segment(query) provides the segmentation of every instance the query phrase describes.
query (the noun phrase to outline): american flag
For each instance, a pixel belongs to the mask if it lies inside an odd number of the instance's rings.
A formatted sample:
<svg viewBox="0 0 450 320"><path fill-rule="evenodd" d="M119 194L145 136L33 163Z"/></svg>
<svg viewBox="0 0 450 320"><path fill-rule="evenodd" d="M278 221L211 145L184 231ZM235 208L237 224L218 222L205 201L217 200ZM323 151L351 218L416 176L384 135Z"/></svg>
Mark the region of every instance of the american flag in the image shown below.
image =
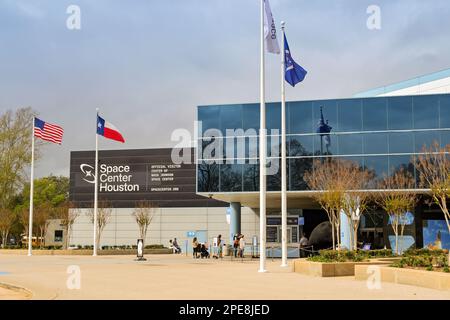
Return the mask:
<svg viewBox="0 0 450 320"><path fill-rule="evenodd" d="M43 140L59 144L63 143L62 142L63 132L64 132L63 128L57 125L51 124L37 118L35 118L34 123L34 136Z"/></svg>

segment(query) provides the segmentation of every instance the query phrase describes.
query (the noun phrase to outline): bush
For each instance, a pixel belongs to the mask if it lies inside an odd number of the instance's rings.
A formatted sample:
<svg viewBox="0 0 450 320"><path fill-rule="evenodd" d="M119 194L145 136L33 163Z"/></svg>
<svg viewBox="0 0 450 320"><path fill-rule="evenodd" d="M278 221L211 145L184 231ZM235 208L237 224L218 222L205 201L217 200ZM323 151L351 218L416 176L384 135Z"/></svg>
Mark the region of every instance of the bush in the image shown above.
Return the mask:
<svg viewBox="0 0 450 320"><path fill-rule="evenodd" d="M308 261L321 262L359 262L367 260L368 257L360 251L338 250L321 250L317 256L314 256L307 259Z"/></svg>
<svg viewBox="0 0 450 320"><path fill-rule="evenodd" d="M147 245L146 244L145 249L163 249L164 247L164 245L160 244L153 244L149 245Z"/></svg>

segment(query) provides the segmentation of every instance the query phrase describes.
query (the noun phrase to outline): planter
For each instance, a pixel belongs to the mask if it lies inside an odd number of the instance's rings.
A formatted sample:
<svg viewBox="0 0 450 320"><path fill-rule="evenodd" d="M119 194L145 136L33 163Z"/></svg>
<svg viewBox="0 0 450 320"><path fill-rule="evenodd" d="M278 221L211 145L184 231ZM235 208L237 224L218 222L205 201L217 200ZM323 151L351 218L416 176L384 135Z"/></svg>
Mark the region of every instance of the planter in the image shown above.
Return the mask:
<svg viewBox="0 0 450 320"><path fill-rule="evenodd" d="M62 250L47 250L33 249L33 255L92 255L93 251L88 249ZM136 255L137 251L136 249L129 249L111 250L98 250L98 255ZM162 249L144 249L144 254L172 254L172 249L164 248ZM1 249L0 254L16 254L25 255L29 252L25 249Z"/></svg>
<svg viewBox="0 0 450 320"><path fill-rule="evenodd" d="M391 264L390 259L385 260L383 259L373 260L362 262L317 262L309 261L305 259L298 259L294 261L294 272L311 276L324 277L355 276L355 266L360 265L376 265Z"/></svg>
<svg viewBox="0 0 450 320"><path fill-rule="evenodd" d="M405 268L398 268L386 266L380 266L379 270L382 283L383 282L390 282L400 284L410 285L441 290L450 290L450 273L439 272L435 271L418 270ZM368 265L359 265L355 267L355 280L368 280L369 278L374 276L374 270L368 270Z"/></svg>

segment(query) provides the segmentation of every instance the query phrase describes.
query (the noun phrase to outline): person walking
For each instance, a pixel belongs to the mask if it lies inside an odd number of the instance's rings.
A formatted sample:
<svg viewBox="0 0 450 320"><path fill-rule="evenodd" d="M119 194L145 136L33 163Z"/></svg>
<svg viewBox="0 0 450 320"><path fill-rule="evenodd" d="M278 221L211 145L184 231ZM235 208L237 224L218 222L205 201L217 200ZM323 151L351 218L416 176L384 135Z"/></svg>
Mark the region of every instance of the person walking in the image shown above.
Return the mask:
<svg viewBox="0 0 450 320"><path fill-rule="evenodd" d="M200 251L199 247L201 247L201 246L198 241L196 236L195 238L194 236L192 244L193 250L193 258L197 258L199 256L197 255Z"/></svg>
<svg viewBox="0 0 450 320"><path fill-rule="evenodd" d="M215 258L219 259L217 258L222 258L222 243L221 234L219 234L217 238L217 257Z"/></svg>
<svg viewBox="0 0 450 320"><path fill-rule="evenodd" d="M235 234L233 238L233 243L234 257L237 258L239 249L239 235L237 234Z"/></svg>

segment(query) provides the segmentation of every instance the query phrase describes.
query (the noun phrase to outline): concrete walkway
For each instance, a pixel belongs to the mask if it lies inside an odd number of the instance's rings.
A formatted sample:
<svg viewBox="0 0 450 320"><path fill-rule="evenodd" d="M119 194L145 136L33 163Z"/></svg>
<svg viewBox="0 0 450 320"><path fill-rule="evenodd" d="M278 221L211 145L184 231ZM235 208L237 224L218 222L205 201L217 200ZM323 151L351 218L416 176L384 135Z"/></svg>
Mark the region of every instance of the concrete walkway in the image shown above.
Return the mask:
<svg viewBox="0 0 450 320"><path fill-rule="evenodd" d="M0 254L0 282L22 287L31 290L33 299L199 299L362 299L450 299L450 292L388 283L383 283L381 289L369 290L365 281L356 281L353 277L333 278L314 278L291 272L292 262L288 268L281 268L279 260L267 262L268 273L258 273L258 261L230 261L229 257L222 260L197 260L181 255L155 255L147 256L148 261L142 262L134 261L135 256L42 256L4 255ZM81 289L69 289L66 282L73 285L73 274L67 274L69 265L76 270L79 266L81 285ZM22 297L15 292L1 290L0 299L10 298L15 299Z"/></svg>

